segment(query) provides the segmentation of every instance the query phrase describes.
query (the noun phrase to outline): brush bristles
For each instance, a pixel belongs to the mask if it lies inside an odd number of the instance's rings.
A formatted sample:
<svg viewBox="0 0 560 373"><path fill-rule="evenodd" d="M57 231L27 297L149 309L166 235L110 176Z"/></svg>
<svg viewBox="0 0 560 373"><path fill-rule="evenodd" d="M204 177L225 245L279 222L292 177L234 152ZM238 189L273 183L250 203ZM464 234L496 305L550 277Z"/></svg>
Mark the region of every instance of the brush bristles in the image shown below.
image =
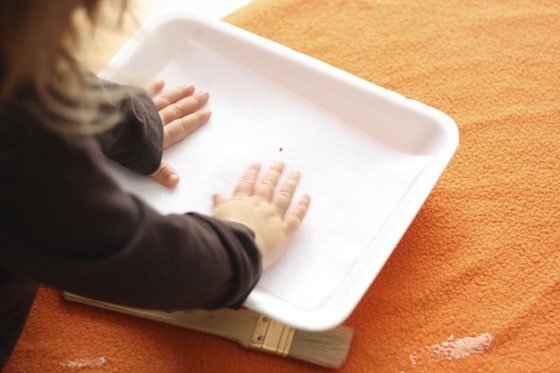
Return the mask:
<svg viewBox="0 0 560 373"><path fill-rule="evenodd" d="M290 357L330 368L338 368L346 361L348 354L353 334L353 330L348 327L340 326L331 330L320 332L312 332L300 330L296 330L294 336L288 355Z"/></svg>

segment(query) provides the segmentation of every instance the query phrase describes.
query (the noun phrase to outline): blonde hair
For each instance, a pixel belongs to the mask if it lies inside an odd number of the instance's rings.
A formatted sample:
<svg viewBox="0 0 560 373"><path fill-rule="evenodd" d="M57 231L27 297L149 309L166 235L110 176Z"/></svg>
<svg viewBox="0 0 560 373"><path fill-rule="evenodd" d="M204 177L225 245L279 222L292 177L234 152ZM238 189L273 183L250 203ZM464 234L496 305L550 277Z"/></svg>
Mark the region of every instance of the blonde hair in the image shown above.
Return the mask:
<svg viewBox="0 0 560 373"><path fill-rule="evenodd" d="M24 108L38 119L41 123L59 131L71 134L85 134L98 132L109 127L118 120L116 110L102 110L102 103L124 97L122 90L106 88L95 75L87 71L76 59L74 53L80 46L86 33L93 30L102 23L104 6L110 1L111 10L118 12L120 20L127 9L128 0L58 0L54 1L34 0L0 0L0 102ZM78 13L82 15L77 23Z"/></svg>

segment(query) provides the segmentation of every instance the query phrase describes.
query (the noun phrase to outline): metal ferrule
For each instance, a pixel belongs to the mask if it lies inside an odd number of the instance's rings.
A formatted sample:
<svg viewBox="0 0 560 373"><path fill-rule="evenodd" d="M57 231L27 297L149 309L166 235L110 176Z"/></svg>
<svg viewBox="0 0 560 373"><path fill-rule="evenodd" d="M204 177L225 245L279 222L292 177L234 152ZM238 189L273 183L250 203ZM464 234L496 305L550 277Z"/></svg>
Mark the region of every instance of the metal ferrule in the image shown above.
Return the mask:
<svg viewBox="0 0 560 373"><path fill-rule="evenodd" d="M283 356L287 356L289 352L294 335L295 329L279 322L272 320L267 316L260 314L255 329L251 338L250 347Z"/></svg>

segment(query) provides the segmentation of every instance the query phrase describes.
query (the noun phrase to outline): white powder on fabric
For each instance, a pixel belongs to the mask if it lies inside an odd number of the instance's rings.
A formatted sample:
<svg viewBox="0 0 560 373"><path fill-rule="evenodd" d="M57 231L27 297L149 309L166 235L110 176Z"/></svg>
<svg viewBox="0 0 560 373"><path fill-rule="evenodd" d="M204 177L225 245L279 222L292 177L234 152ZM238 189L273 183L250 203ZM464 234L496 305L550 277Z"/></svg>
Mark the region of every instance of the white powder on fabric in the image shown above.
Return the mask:
<svg viewBox="0 0 560 373"><path fill-rule="evenodd" d="M99 358L95 359L81 359L73 361L69 361L65 363L62 363L63 366L74 369L86 368L95 367L99 367L103 366L106 362L106 360L103 356Z"/></svg>
<svg viewBox="0 0 560 373"><path fill-rule="evenodd" d="M457 339L451 334L447 341L446 341L423 348L419 353L409 354L409 363L411 367L416 368L419 364L433 362L436 360L449 360L451 361L464 358L474 354L481 354L490 349L492 343L493 337L491 334L486 332L476 336L469 336Z"/></svg>
<svg viewBox="0 0 560 373"><path fill-rule="evenodd" d="M433 354L438 357L444 358L448 360L454 360L463 358L475 354L481 354L490 348L493 338L490 333L485 333L472 337L466 337L455 340L453 335L446 341L439 344L436 344L431 347Z"/></svg>
<svg viewBox="0 0 560 373"><path fill-rule="evenodd" d="M410 357L410 364L412 367L416 367L416 355L411 354Z"/></svg>

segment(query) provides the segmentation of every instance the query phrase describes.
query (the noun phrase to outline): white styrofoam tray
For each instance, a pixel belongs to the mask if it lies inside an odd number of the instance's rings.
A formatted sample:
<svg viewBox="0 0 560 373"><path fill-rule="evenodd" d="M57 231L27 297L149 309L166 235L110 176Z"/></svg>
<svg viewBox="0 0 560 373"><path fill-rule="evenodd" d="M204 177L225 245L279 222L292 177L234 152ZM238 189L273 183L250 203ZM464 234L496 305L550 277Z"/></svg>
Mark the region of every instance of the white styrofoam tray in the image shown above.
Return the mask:
<svg viewBox="0 0 560 373"><path fill-rule="evenodd" d="M105 78L124 83L165 79L168 88L187 82L210 92L211 121L190 137L167 150L163 156L178 169L182 177L181 185L173 191L163 188L152 180L112 165L115 178L127 189L141 196L162 213L194 211L211 214L211 193L230 193L245 168L255 160L266 165L275 160L285 161L288 168L301 170L303 178L298 192L312 195L312 205L302 226L284 257L266 272L244 305L295 327L310 330L324 330L340 324L349 316L381 269L438 180L459 145L456 124L442 112L361 79L310 57L223 22L204 18L185 11L164 11L148 22L115 56L101 75Z"/></svg>

